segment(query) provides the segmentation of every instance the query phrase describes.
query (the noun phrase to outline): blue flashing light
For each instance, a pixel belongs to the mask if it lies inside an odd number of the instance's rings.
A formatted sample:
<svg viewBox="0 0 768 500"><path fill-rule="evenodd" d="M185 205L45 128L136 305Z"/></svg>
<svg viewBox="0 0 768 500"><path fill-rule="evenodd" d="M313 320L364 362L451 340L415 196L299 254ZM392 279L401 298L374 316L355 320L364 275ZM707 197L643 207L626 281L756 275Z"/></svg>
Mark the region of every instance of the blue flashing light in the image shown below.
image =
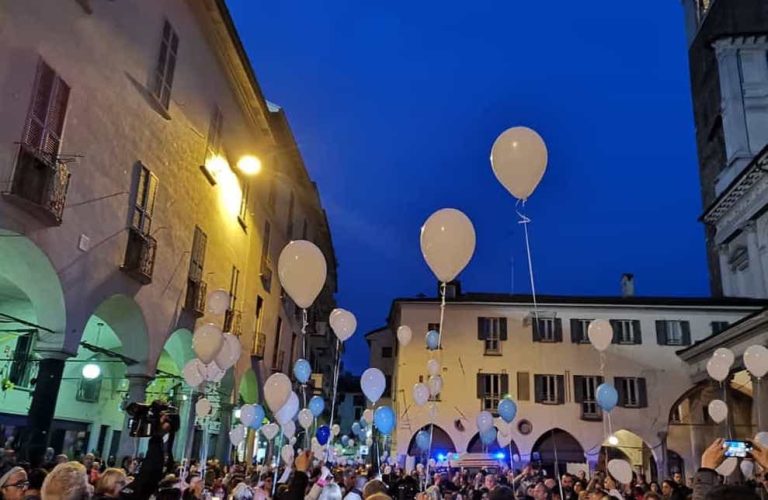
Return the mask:
<svg viewBox="0 0 768 500"><path fill-rule="evenodd" d="M446 457L444 454L441 453L437 455L437 460L440 461L445 461Z"/></svg>
<svg viewBox="0 0 768 500"><path fill-rule="evenodd" d="M503 452L499 452L495 454L495 458L501 460L505 458L505 454Z"/></svg>

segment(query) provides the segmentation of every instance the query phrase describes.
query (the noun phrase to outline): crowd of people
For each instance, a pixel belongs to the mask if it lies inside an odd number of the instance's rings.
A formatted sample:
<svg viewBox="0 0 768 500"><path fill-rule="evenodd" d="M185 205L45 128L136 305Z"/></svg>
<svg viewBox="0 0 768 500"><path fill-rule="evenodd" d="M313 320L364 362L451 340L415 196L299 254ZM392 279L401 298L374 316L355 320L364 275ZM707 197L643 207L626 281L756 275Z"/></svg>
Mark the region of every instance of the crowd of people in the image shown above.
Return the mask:
<svg viewBox="0 0 768 500"><path fill-rule="evenodd" d="M764 481L747 480L725 483L716 470L726 457L721 439L716 441L703 453L700 468L689 485L679 472L661 483L649 482L640 474L635 474L630 484L621 484L608 473L596 470L589 478L585 471L553 477L531 463L519 471L505 469L478 471L442 469L431 473L419 466L408 472L397 466L383 465L380 469L364 465L334 466L320 462L309 452L300 453L288 471L241 464L226 466L211 459L204 469L193 463L179 468L164 450L162 437L152 437L144 460L126 459L116 468L110 459L106 464L90 453L78 461L71 461L64 455L54 456L50 449L44 467L32 468L17 459L13 450L6 450L0 462L0 500L149 500L359 500L529 500L681 500L752 499L765 498L768 490L768 472ZM750 458L764 471L768 471L768 450L755 442Z"/></svg>

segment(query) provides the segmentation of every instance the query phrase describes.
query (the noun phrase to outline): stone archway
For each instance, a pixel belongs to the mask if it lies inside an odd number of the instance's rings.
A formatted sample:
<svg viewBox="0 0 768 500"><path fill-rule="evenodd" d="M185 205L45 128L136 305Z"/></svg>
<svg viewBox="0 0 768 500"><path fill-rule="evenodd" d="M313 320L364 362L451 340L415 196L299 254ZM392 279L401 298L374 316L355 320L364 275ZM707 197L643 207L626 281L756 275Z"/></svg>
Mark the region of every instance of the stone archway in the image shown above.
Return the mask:
<svg viewBox="0 0 768 500"><path fill-rule="evenodd" d="M414 432L410 440L407 451L408 455L413 456L424 456L427 454L419 449L416 443L416 435L421 431L432 432L432 438L431 455L433 459L439 455L445 455L456 452L456 448L450 436L444 429L437 425L426 425Z"/></svg>
<svg viewBox="0 0 768 500"><path fill-rule="evenodd" d="M566 472L566 463L583 463L586 461L583 447L581 445L578 440L565 430L558 428L554 428L544 432L536 441L532 447L531 462L537 462L552 475L557 477Z"/></svg>
<svg viewBox="0 0 768 500"><path fill-rule="evenodd" d="M634 471L644 474L647 480L658 480L656 461L652 448L639 436L631 431L623 429L614 432L612 436L615 440L608 438L603 442L598 459L598 470L606 470L606 463L613 459L622 459L627 461L632 467Z"/></svg>

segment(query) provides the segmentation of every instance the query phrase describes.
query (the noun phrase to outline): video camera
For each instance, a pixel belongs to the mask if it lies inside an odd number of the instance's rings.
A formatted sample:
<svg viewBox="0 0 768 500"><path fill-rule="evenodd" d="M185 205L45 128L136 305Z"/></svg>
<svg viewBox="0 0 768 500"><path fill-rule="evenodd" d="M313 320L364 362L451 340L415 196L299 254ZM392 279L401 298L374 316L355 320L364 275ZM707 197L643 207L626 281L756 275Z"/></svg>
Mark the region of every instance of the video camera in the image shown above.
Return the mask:
<svg viewBox="0 0 768 500"><path fill-rule="evenodd" d="M180 420L177 408L161 400L156 400L149 404L133 402L126 407L126 412L129 416L129 435L132 437L142 437L161 436L167 432L173 434L180 428ZM170 427L170 430L163 430L163 423L167 423Z"/></svg>

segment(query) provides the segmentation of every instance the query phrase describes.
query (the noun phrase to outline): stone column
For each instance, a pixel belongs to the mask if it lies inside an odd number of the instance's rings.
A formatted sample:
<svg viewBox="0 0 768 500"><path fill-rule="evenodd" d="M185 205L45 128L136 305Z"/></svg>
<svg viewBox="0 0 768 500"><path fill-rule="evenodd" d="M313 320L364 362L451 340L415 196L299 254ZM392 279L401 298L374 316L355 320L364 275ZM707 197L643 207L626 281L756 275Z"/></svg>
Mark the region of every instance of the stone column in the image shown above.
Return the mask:
<svg viewBox="0 0 768 500"><path fill-rule="evenodd" d="M747 238L747 247L749 262L749 272L751 276L753 285L753 296L760 298L766 298L766 280L759 248L759 244L756 229L756 222L750 221L743 227Z"/></svg>
<svg viewBox="0 0 768 500"><path fill-rule="evenodd" d="M753 391L752 414L752 421L754 428L753 434L768 430L768 379L763 379L759 380L755 377L751 377Z"/></svg>
<svg viewBox="0 0 768 500"><path fill-rule="evenodd" d="M30 463L33 468L42 466L45 452L50 440L50 431L53 420L65 362L69 355L61 352L45 352L46 357L39 362L37 379L28 415L27 426L22 437L22 455Z"/></svg>
<svg viewBox="0 0 768 500"><path fill-rule="evenodd" d="M723 292L725 296L738 296L738 291L735 286L730 264L730 249L728 244L720 244L718 248L719 265L720 269Z"/></svg>
<svg viewBox="0 0 768 500"><path fill-rule="evenodd" d="M228 402L221 402L219 412L219 421L220 423L218 439L216 441L216 445L215 456L223 463L229 463L232 448L228 434L231 427L232 419L232 414L234 406Z"/></svg>
<svg viewBox="0 0 768 500"><path fill-rule="evenodd" d="M659 476L656 480L660 481L669 477L668 462L668 449L667 440L668 434L666 431L662 431L657 434L660 440L660 460L657 461L657 472Z"/></svg>
<svg viewBox="0 0 768 500"><path fill-rule="evenodd" d="M737 48L732 46L730 39L723 39L714 43L715 51L718 64L718 72L720 84L722 117L728 167L738 163L737 170L747 165L751 157L749 141L743 100L741 78L741 71L739 67L739 57Z"/></svg>
<svg viewBox="0 0 768 500"><path fill-rule="evenodd" d="M146 390L152 378L145 375L125 374L129 383L127 403L129 404L133 402L144 403L146 396ZM123 457L128 455L133 456L137 454L139 445L137 439L129 436L128 422L129 418L126 413L121 430L121 434L116 458L118 464L121 463Z"/></svg>

